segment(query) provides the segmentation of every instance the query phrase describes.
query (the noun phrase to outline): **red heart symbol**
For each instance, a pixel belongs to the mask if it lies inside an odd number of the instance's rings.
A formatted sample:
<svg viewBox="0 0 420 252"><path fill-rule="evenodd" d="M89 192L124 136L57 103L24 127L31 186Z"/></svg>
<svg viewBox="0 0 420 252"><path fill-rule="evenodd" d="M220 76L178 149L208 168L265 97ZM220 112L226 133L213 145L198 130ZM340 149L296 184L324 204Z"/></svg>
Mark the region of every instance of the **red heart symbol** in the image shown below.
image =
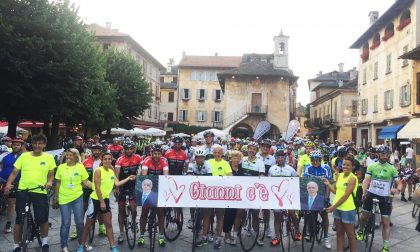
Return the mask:
<svg viewBox="0 0 420 252"><path fill-rule="evenodd" d="M287 192L287 189L289 184L289 180L285 179L277 186L278 185L273 185L271 186L271 190L274 194L278 200L279 202L279 206L282 207L283 207L283 198ZM284 185L282 184L285 183Z"/></svg>
<svg viewBox="0 0 420 252"><path fill-rule="evenodd" d="M168 179L168 183L170 194L166 194L169 200L169 195L171 194L173 196L175 203L178 203L181 197L182 196L185 189L185 185L178 185L174 178L170 177Z"/></svg>

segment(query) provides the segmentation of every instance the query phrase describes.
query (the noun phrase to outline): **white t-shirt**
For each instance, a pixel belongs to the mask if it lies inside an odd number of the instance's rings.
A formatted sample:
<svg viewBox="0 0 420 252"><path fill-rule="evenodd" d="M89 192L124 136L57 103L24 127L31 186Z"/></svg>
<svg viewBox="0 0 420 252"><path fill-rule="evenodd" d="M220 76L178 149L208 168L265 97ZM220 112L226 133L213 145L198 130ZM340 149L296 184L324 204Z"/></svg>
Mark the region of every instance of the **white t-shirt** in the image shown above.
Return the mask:
<svg viewBox="0 0 420 252"><path fill-rule="evenodd" d="M376 160L378 159L372 159L368 156L366 159L366 167L367 167L372 164L378 161Z"/></svg>
<svg viewBox="0 0 420 252"><path fill-rule="evenodd" d="M286 166L281 167L277 165L274 165L269 169L268 174L269 177L296 177L297 175L295 169L290 166L286 164L284 165Z"/></svg>
<svg viewBox="0 0 420 252"><path fill-rule="evenodd" d="M411 147L407 147L406 150L406 158L411 159L413 159L413 156L414 152L412 148Z"/></svg>

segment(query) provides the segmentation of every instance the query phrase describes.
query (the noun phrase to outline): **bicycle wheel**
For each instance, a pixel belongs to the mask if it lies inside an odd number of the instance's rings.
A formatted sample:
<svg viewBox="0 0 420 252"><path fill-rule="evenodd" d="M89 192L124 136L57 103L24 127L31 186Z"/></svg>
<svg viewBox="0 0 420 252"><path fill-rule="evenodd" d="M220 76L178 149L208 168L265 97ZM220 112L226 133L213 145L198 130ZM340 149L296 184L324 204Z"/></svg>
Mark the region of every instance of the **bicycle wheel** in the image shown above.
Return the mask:
<svg viewBox="0 0 420 252"><path fill-rule="evenodd" d="M40 234L40 229L39 225L35 223L35 222L31 217L31 223L32 229L31 234L32 232L32 242L35 237L36 237L39 245L40 247L42 246L42 242Z"/></svg>
<svg viewBox="0 0 420 252"><path fill-rule="evenodd" d="M182 208L165 208L165 224L164 235L167 240L172 242L176 240L179 236L182 230L183 224L183 213Z"/></svg>
<svg viewBox="0 0 420 252"><path fill-rule="evenodd" d="M316 216L316 240L319 244L321 242L324 234L323 222L321 217L319 213L317 211Z"/></svg>
<svg viewBox="0 0 420 252"><path fill-rule="evenodd" d="M28 245L31 240L31 228L29 228L29 222L28 217L25 213L22 218L23 218L22 223L22 239L21 244L22 248L22 252L27 252L28 250Z"/></svg>
<svg viewBox="0 0 420 252"><path fill-rule="evenodd" d="M312 252L316 238L316 222L315 218L314 213L310 213L305 215L304 220L304 225L302 233L305 237L302 240L302 252L307 251Z"/></svg>
<svg viewBox="0 0 420 252"><path fill-rule="evenodd" d="M412 212L412 216L414 219L419 211L419 206L415 204L413 206Z"/></svg>
<svg viewBox="0 0 420 252"><path fill-rule="evenodd" d="M284 235L282 235L281 243L282 249L283 252L288 251L290 251L291 245L292 239L293 241L295 231L292 222L291 218L288 214L287 217L282 217L284 218L281 225L280 233Z"/></svg>
<svg viewBox="0 0 420 252"><path fill-rule="evenodd" d="M149 239L149 248L151 252L154 252L155 246L156 235L157 231L156 224L156 213L154 209L152 208L149 213L148 223Z"/></svg>
<svg viewBox="0 0 420 252"><path fill-rule="evenodd" d="M364 233L365 243L365 252L370 252L372 247L374 237L375 229L375 216L374 214L370 214L365 229Z"/></svg>
<svg viewBox="0 0 420 252"><path fill-rule="evenodd" d="M130 206L126 207L125 208L125 221L124 223L126 236L128 245L130 249L133 249L135 247L136 239L136 235L137 229L136 220L131 211Z"/></svg>
<svg viewBox="0 0 420 252"><path fill-rule="evenodd" d="M194 213L193 220L193 226L192 230L193 234L192 248L192 252L195 252L195 250L200 229L200 217L199 210L200 209L196 208Z"/></svg>
<svg viewBox="0 0 420 252"><path fill-rule="evenodd" d="M251 210L246 210L244 213L239 227L238 234L239 239L242 250L246 252L251 251L254 247L258 238L258 231L259 225L257 225L257 230L253 230L252 225L253 215L251 214Z"/></svg>
<svg viewBox="0 0 420 252"><path fill-rule="evenodd" d="M259 210L258 219L258 226L259 224L258 230L259 228L258 236L258 240L262 242L264 240L268 226L268 223L265 221L264 214L263 210Z"/></svg>
<svg viewBox="0 0 420 252"><path fill-rule="evenodd" d="M89 232L89 236L88 238L89 244L92 244L94 238L95 230L96 221L95 219L91 226Z"/></svg>
<svg viewBox="0 0 420 252"><path fill-rule="evenodd" d="M359 226L360 214L360 210L357 206L356 210L356 214L355 218L356 216L355 223L355 230L357 230Z"/></svg>

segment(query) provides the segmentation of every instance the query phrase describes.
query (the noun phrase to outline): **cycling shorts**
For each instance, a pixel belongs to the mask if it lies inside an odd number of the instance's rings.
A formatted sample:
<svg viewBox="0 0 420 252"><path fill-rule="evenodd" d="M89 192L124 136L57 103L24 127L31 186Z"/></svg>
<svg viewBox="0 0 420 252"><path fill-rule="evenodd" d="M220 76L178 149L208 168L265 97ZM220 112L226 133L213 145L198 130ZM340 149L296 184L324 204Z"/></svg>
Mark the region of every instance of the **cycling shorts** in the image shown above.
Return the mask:
<svg viewBox="0 0 420 252"><path fill-rule="evenodd" d="M373 208L373 199L375 198L379 200L378 204L381 215L385 217L389 217L391 215L392 209L392 203L389 196L381 196L374 194L370 192L367 192L366 197L363 203L362 210L366 212L371 212Z"/></svg>
<svg viewBox="0 0 420 252"><path fill-rule="evenodd" d="M34 221L40 225L48 222L49 211L49 207L48 203L47 194L43 194L31 192L26 193L17 191L16 196L16 209L15 207L16 215L16 224L22 224L22 213L25 209L25 202L28 201L33 207Z"/></svg>

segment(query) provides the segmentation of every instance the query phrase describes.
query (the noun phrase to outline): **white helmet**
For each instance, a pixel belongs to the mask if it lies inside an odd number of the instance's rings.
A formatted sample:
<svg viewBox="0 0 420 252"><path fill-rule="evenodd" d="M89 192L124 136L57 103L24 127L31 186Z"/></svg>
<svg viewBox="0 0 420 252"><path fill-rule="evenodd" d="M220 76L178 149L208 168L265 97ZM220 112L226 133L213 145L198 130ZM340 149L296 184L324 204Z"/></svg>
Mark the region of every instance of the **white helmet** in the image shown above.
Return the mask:
<svg viewBox="0 0 420 252"><path fill-rule="evenodd" d="M199 157L199 156L204 157L206 156L206 153L204 149L198 148L194 151L194 156Z"/></svg>

